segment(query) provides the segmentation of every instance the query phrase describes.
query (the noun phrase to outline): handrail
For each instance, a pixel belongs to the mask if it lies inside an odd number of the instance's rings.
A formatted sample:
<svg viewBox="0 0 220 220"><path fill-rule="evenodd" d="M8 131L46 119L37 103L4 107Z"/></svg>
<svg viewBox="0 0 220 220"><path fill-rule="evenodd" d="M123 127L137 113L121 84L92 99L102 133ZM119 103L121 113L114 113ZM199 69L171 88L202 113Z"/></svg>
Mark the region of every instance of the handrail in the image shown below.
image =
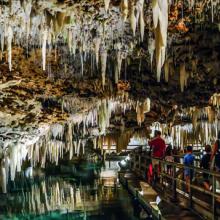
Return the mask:
<svg viewBox="0 0 220 220"><path fill-rule="evenodd" d="M174 165L172 164L176 165L177 168L188 168L193 169L199 172L205 172L206 174L215 175L216 177L220 177L220 173L215 171L212 171L205 169L193 166L187 166L183 164L175 162L172 162L166 161L163 159L151 157L147 155L139 155L139 156L149 159L153 159L158 160L169 165Z"/></svg>

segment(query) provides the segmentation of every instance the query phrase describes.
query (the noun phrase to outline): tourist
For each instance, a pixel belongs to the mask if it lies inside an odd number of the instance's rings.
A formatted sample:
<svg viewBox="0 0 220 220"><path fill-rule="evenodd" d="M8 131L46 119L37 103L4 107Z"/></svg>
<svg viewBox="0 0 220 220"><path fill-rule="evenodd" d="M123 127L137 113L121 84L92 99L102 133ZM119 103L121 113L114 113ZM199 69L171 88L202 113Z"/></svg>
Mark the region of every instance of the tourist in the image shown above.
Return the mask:
<svg viewBox="0 0 220 220"><path fill-rule="evenodd" d="M179 163L180 163L179 150L175 145L172 151L172 154L174 158L174 162Z"/></svg>
<svg viewBox="0 0 220 220"><path fill-rule="evenodd" d="M172 162L174 162L174 158L172 154L172 146L170 145L168 145L166 149L165 156L165 161ZM165 167L167 167L167 172L170 176L172 174L171 170L172 172L172 165L169 164Z"/></svg>
<svg viewBox="0 0 220 220"><path fill-rule="evenodd" d="M205 153L202 157L200 165L201 168L208 170L210 169L211 153L211 147L210 145L206 145L205 149ZM203 184L206 190L210 190L209 175L208 173L203 173Z"/></svg>
<svg viewBox="0 0 220 220"><path fill-rule="evenodd" d="M187 166L193 166L194 164L195 156L193 154L193 150L192 146L187 146L187 152L185 156L184 157L184 165ZM185 167L184 170L184 174L187 187L187 192L190 192L190 182L192 181L193 177L193 169L191 168Z"/></svg>
<svg viewBox="0 0 220 220"><path fill-rule="evenodd" d="M212 170L215 166L216 171L219 172L220 172L220 130L218 133L218 138L215 143L213 149L211 157L211 161L213 161L213 166L211 168Z"/></svg>
<svg viewBox="0 0 220 220"><path fill-rule="evenodd" d="M155 137L150 141L149 142L150 150L151 148L152 164L154 172L154 182L156 182L159 176L160 172L160 168L159 164L160 164L158 159L163 159L165 154L165 149L166 147L165 142L161 137L161 132L157 130L155 130Z"/></svg>

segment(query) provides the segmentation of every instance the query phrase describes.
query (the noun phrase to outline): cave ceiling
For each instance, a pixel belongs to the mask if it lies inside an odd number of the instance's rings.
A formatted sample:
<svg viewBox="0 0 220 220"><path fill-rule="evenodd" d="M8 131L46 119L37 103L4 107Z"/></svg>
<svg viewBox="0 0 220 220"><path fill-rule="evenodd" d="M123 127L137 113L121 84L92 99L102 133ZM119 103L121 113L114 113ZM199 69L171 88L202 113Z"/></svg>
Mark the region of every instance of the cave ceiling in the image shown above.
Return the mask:
<svg viewBox="0 0 220 220"><path fill-rule="evenodd" d="M79 137L91 137L132 129L147 128L154 122L160 122L172 125L193 120L189 108L195 106L199 109L209 106L216 107L211 100L212 95L220 92L220 78L219 74L220 64L220 0L157 1L131 0L65 0L36 1L28 0L12 1L1 0L0 5L0 35L1 39L0 62L0 142L3 149L12 143L36 142L40 136L49 130L53 130L53 124L63 124L69 128L70 124ZM216 115L219 111L215 109Z"/></svg>

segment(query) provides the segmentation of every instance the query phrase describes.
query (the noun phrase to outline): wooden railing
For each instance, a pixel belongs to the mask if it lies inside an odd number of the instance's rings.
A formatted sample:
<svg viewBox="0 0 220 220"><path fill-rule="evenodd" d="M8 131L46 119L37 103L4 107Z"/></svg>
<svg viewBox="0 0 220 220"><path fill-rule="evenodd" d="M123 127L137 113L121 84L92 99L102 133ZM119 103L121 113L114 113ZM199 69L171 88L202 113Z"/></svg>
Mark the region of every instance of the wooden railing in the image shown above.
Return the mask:
<svg viewBox="0 0 220 220"><path fill-rule="evenodd" d="M166 191L168 185L171 186L171 190L170 195L172 200L176 201L180 196L184 198L188 201L188 208L198 212L198 206L200 207L199 212L205 210L203 215L207 215L207 218L214 220L220 218L220 194L216 190L216 182L220 181L220 173L218 172L202 169L197 166L189 167L184 165L180 163L172 162L165 161L160 159L154 158L156 160L160 163L161 169L160 175L161 179L160 184L156 184L164 189ZM148 152L142 151L141 152L141 148L134 150L131 154L131 169L144 178L146 178L149 165L151 164L151 158ZM185 168L188 168L194 172L194 177L202 176L204 173L208 175L212 186L212 190L205 190L205 188L191 182L189 184L190 191L187 194L183 188L185 187L186 189L187 185L184 179L183 173ZM167 165L171 165L171 172L172 173L168 174L167 169ZM206 197L207 201L203 201L202 196ZM216 206L219 205L219 207Z"/></svg>

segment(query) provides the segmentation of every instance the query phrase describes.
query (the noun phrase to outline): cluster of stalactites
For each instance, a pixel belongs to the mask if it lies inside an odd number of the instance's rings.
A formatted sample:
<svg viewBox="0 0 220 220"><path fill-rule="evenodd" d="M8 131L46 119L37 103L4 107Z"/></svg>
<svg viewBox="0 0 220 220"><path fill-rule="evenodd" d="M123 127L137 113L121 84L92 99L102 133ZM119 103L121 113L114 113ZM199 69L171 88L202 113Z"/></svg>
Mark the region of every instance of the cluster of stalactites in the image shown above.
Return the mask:
<svg viewBox="0 0 220 220"><path fill-rule="evenodd" d="M136 0L127 1L125 0L121 2L121 4L122 16L125 21L127 18L127 14L129 13L131 29L134 37L136 33L137 26L140 25L140 33L141 41L143 41L144 35L145 24L144 19L144 0L140 0L134 1Z"/></svg>
<svg viewBox="0 0 220 220"><path fill-rule="evenodd" d="M111 99L107 101L106 99L105 99L101 101L97 110L98 118L98 126L100 130L100 134L104 134L106 133L106 129L108 128L110 124L110 120L112 113L117 112L115 111L120 111L121 113L125 113L126 110L131 108L131 103L122 102L122 104L120 101L112 99L111 101Z"/></svg>
<svg viewBox="0 0 220 220"><path fill-rule="evenodd" d="M210 99L210 104L218 108L219 108L220 104L220 94L219 93L215 93L215 95L214 93Z"/></svg>
<svg viewBox="0 0 220 220"><path fill-rule="evenodd" d="M128 130L120 133L115 134L111 134L103 136L100 136L98 139L98 147L103 150L104 149L110 150L114 148L117 152L121 152L123 150L127 149L127 147L129 143L132 136L133 132L132 130Z"/></svg>
<svg viewBox="0 0 220 220"><path fill-rule="evenodd" d="M151 103L149 98L148 97L145 101L141 102L138 101L136 106L137 120L138 125L141 126L142 122L144 122L145 118L145 113L148 113L150 110Z"/></svg>
<svg viewBox="0 0 220 220"><path fill-rule="evenodd" d="M196 127L194 128L192 123L190 124L181 125L177 125L170 127L166 124L162 124L158 123L156 129L161 131L163 135L164 134L170 134L173 141L173 143L172 143L175 147L179 147L182 149L188 145L199 146L204 146L207 144L211 144L215 141L217 136L217 132L220 127L220 122L215 120L215 121L211 122L207 121L198 121Z"/></svg>
<svg viewBox="0 0 220 220"><path fill-rule="evenodd" d="M200 145L204 146L207 144L213 144L216 139L217 135L217 130L219 127L219 122L214 121L216 122L211 123L202 121L199 121L195 130L192 126L191 124L182 126L180 125L172 127L172 136L174 141L174 145L183 148L188 145L195 145L199 146Z"/></svg>
<svg viewBox="0 0 220 220"><path fill-rule="evenodd" d="M10 72L11 70L12 72L12 46L13 34L13 30L11 25L6 23L0 26L0 32L1 48L1 60L2 58L4 49L5 39L6 37L7 47L7 58Z"/></svg>

